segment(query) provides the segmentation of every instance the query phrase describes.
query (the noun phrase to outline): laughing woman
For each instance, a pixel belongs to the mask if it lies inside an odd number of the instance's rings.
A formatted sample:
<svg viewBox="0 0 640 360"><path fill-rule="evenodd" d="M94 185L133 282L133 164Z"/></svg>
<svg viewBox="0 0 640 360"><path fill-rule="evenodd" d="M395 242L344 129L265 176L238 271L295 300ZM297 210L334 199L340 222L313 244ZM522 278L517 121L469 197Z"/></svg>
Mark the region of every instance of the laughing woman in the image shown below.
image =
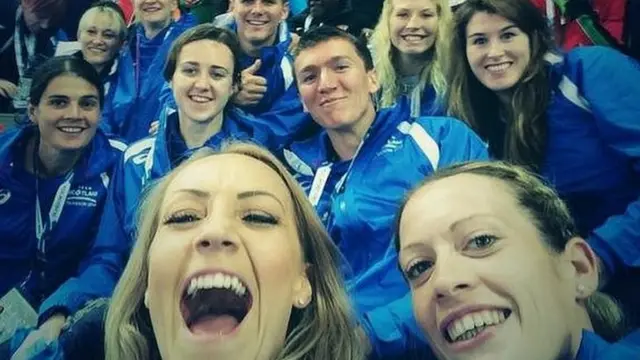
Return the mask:
<svg viewBox="0 0 640 360"><path fill-rule="evenodd" d="M398 101L408 101L411 105L411 113L413 117L433 115L444 111L438 104L437 98L443 96L445 89L444 77L440 64L441 58L439 50L445 43L436 45L438 37L447 37L442 33L451 16L448 0L385 0L382 13L371 39L374 57L374 62L380 85L379 104L383 108L391 106Z"/></svg>
<svg viewBox="0 0 640 360"><path fill-rule="evenodd" d="M399 212L396 245L399 250L399 264L411 288L414 314L440 360L494 359L551 360L557 359L586 360L630 360L640 358L640 344L636 335L619 341L623 329L620 309L609 297L597 291L598 279L597 260L593 250L580 236L567 208L554 191L545 185L535 176L517 167L498 162L466 164L439 171L411 193Z"/></svg>
<svg viewBox="0 0 640 360"><path fill-rule="evenodd" d="M108 360L131 359L183 359L294 360L311 359L364 360L365 348L356 330L338 268L339 255L305 195L283 166L267 151L253 145L234 144L213 155L198 154L163 178L148 194L143 203L137 241L128 264L115 292L106 320L106 356Z"/></svg>
<svg viewBox="0 0 640 360"><path fill-rule="evenodd" d="M467 0L457 10L454 17L451 50L447 58L450 69L448 82L449 112L466 121L488 142L492 156L533 169L551 182L574 215L579 231L595 251L602 265L601 287L611 278L616 287L626 273L640 272L640 122L640 67L636 61L612 49L601 47L582 47L561 55L553 53L555 45L546 20L529 0ZM631 309L640 309L640 295L628 289L605 289L618 297ZM640 322L640 311L632 320Z"/></svg>
<svg viewBox="0 0 640 360"><path fill-rule="evenodd" d="M36 70L30 92L29 117L32 124L0 137L0 235L0 298L13 288L19 290L35 309L39 309L39 330L29 337L33 340L42 337L50 339L57 337L70 311L67 307L64 286L67 280L74 275L84 258L88 256L92 238L99 223L106 197L110 176L124 146L109 141L98 128L103 95L100 79L90 64L74 57L57 57L48 60ZM26 341L25 348L32 342Z"/></svg>

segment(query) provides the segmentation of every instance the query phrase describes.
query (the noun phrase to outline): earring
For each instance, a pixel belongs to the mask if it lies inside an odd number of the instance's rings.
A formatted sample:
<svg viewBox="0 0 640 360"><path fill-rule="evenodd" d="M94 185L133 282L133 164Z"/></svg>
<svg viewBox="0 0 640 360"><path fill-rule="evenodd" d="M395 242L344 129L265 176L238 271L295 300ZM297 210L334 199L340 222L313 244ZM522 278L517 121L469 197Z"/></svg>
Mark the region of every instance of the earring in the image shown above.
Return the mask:
<svg viewBox="0 0 640 360"><path fill-rule="evenodd" d="M297 301L298 305L301 307L303 307L306 303L306 301L304 299L300 298Z"/></svg>
<svg viewBox="0 0 640 360"><path fill-rule="evenodd" d="M148 304L148 294L149 293L145 292L143 301L146 308L148 309L149 305Z"/></svg>
<svg viewBox="0 0 640 360"><path fill-rule="evenodd" d="M578 284L577 290L580 295L583 295L585 293L586 289L584 285L582 284Z"/></svg>

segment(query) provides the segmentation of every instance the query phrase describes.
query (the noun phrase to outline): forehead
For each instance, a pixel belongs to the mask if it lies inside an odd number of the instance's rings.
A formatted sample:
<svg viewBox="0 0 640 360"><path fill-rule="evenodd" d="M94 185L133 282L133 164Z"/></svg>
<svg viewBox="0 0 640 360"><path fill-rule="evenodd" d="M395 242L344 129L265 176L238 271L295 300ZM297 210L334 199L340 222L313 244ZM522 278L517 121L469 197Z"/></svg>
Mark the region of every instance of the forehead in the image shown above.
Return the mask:
<svg viewBox="0 0 640 360"><path fill-rule="evenodd" d="M281 6L284 6L287 1L283 0L233 0L231 1L241 5L248 6L255 5L259 3L264 4L273 4Z"/></svg>
<svg viewBox="0 0 640 360"><path fill-rule="evenodd" d="M178 62L186 62L207 63L227 67L232 67L234 62L233 55L230 49L225 45L217 41L207 39L203 39L190 42L183 46L178 55Z"/></svg>
<svg viewBox="0 0 640 360"><path fill-rule="evenodd" d="M107 10L103 10L94 8L89 10L83 17L81 20L80 27L86 29L91 27L95 27L99 29L106 29L113 30L117 32L121 31L121 21L119 21L116 14L111 11Z"/></svg>
<svg viewBox="0 0 640 360"><path fill-rule="evenodd" d="M459 220L478 215L489 215L508 222L523 214L523 209L519 206L513 190L503 181L485 176L470 174L461 174L438 180L423 187L416 192L408 202L402 215L402 225L406 225L407 221L426 223L430 224L427 228L436 228L443 230Z"/></svg>
<svg viewBox="0 0 640 360"><path fill-rule="evenodd" d="M301 50L295 59L294 66L297 72L309 67L321 67L338 58L344 58L364 64L357 51L355 45L347 40L339 38L334 38L319 43L309 48Z"/></svg>
<svg viewBox="0 0 640 360"><path fill-rule="evenodd" d="M392 7L394 10L401 9L434 9L438 6L436 4L437 0L392 0Z"/></svg>
<svg viewBox="0 0 640 360"><path fill-rule="evenodd" d="M235 154L220 154L211 156L195 161L180 171L167 188L167 195L182 189L194 189L206 191L213 194L220 193L236 194L241 192L254 191L264 191L272 193L283 203L291 208L292 201L287 187L276 171L260 161L245 155Z"/></svg>
<svg viewBox="0 0 640 360"><path fill-rule="evenodd" d="M483 33L498 32L506 27L515 25L513 22L504 17L500 15L483 12L476 12L471 18L466 28L468 34L477 33Z"/></svg>
<svg viewBox="0 0 640 360"><path fill-rule="evenodd" d="M79 76L71 74L66 74L55 77L51 80L47 86L43 94L43 97L54 95L62 95L72 97L78 97L90 95L98 96L98 92L95 86L86 80Z"/></svg>

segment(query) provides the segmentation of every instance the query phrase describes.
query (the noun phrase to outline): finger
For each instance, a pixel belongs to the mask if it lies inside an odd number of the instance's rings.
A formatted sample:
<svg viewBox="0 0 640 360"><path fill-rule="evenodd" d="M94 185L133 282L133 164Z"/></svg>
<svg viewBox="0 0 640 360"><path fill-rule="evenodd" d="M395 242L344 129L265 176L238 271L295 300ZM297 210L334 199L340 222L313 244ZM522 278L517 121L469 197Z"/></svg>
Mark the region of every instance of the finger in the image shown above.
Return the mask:
<svg viewBox="0 0 640 360"><path fill-rule="evenodd" d="M247 74L252 75L256 73L260 69L261 65L261 60L259 59L257 59L252 65L242 71L243 74Z"/></svg>
<svg viewBox="0 0 640 360"><path fill-rule="evenodd" d="M266 78L259 76L251 76L247 78L247 83L249 84L253 84L261 86L267 86L267 82Z"/></svg>

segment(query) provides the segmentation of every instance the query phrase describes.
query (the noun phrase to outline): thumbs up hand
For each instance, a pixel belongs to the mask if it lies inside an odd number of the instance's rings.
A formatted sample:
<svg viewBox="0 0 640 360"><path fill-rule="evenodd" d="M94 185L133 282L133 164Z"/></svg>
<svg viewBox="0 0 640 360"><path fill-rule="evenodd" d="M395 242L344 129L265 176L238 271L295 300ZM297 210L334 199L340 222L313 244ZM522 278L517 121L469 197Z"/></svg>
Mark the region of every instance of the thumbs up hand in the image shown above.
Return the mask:
<svg viewBox="0 0 640 360"><path fill-rule="evenodd" d="M258 59L249 67L243 70L241 73L240 87L233 99L234 103L239 106L249 106L258 104L264 96L267 91L267 80L263 77L256 75L261 65L261 60Z"/></svg>

